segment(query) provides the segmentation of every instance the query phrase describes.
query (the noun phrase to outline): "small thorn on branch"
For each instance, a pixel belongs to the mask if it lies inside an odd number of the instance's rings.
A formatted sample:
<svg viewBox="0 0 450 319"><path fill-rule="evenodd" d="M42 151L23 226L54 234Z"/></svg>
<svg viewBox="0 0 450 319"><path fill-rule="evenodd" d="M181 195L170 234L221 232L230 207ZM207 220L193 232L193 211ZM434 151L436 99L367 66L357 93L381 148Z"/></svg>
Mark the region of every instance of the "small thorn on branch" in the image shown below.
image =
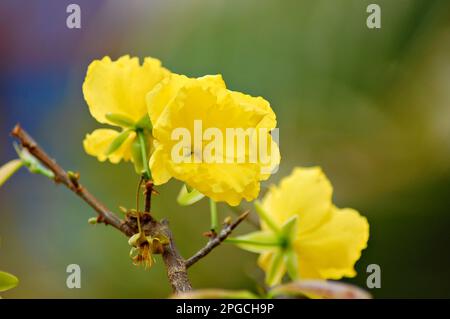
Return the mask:
<svg viewBox="0 0 450 319"><path fill-rule="evenodd" d="M234 222L230 223L226 223L221 231L215 237L211 237L207 244L190 258L186 260L185 264L187 269L188 268L210 253L213 249L221 244L232 232L242 221L246 219L249 214L249 211L246 211L239 216Z"/></svg>

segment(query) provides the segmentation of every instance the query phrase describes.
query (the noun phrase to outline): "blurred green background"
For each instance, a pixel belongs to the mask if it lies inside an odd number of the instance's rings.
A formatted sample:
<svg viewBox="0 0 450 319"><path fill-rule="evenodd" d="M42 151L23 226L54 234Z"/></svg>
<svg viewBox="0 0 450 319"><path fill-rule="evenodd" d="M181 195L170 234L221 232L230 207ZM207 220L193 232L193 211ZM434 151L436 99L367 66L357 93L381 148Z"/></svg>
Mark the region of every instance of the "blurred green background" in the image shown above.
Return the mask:
<svg viewBox="0 0 450 319"><path fill-rule="evenodd" d="M82 183L116 212L119 205L133 208L137 181L131 164L103 164L84 153L81 142L85 135L99 126L89 114L81 93L81 87L88 63L109 54L114 59L124 54L158 57L172 71L193 76L222 73L229 88L268 98L278 117L283 165L268 183L275 183L296 166L321 165L334 185L334 201L341 207L354 207L369 219L371 230L370 244L357 264L358 276L349 281L365 287L367 264L380 264L382 272L382 287L371 291L375 297L450 297L450 2L434 0L363 1L355 0L264 1L260 0L182 1L87 1L20 1L2 0L0 8L0 164L15 157L8 131L19 121L63 167L81 172ZM87 219L95 214L73 194L40 176L30 175L23 169L0 189L0 269L13 273L21 279L19 287L1 295L7 298L95 298L132 298L165 297L170 293L161 259L149 272L131 265L127 240L109 227L88 225ZM254 289L263 277L255 263L257 256L225 244L189 270L195 288ZM154 199L153 207L157 217L169 217L181 253L187 258L206 242L201 234L210 225L206 200L188 208L178 207L174 201L181 183L172 182L159 188L161 195ZM374 1L382 7L382 29L370 31L366 26L366 6ZM66 29L66 6L74 2L81 6L82 30ZM82 270L82 289L66 288L66 265L78 263ZM232 214L225 205L219 205L221 219ZM237 233L249 232L253 227L245 224Z"/></svg>

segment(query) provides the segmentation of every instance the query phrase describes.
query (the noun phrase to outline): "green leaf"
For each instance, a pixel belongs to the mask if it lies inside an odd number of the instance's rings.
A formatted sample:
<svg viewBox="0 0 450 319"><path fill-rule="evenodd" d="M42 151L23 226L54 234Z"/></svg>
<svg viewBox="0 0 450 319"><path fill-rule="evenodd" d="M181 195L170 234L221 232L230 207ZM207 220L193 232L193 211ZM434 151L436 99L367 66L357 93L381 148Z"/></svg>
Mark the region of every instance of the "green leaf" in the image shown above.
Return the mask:
<svg viewBox="0 0 450 319"><path fill-rule="evenodd" d="M110 122L117 125L121 127L126 127L130 128L134 126L135 124L133 120L126 116L119 114L111 113L107 113L105 116Z"/></svg>
<svg viewBox="0 0 450 319"><path fill-rule="evenodd" d="M0 168L0 186L2 186L19 168L23 166L23 163L21 159L15 159L8 162L2 166Z"/></svg>
<svg viewBox="0 0 450 319"><path fill-rule="evenodd" d="M177 201L179 205L184 206L188 206L193 204L197 202L202 199L204 195L198 191L194 189L190 190L189 192L186 186L187 185L183 185L177 198Z"/></svg>
<svg viewBox="0 0 450 319"><path fill-rule="evenodd" d="M126 140L130 134L131 132L129 129L122 131L111 143L105 153L106 157L107 156L111 154L117 150Z"/></svg>
<svg viewBox="0 0 450 319"><path fill-rule="evenodd" d="M293 282L277 286L272 288L269 293L272 297L283 296L306 297L312 298L335 299L370 299L371 295L366 291L356 286L344 283L322 280L299 280Z"/></svg>
<svg viewBox="0 0 450 319"><path fill-rule="evenodd" d="M227 239L227 242L233 243L240 248L252 252L257 253L261 253L269 250L275 248L280 248L281 244L279 238L276 234L271 231L257 231L245 235Z"/></svg>
<svg viewBox="0 0 450 319"><path fill-rule="evenodd" d="M12 289L13 288L17 286L19 282L18 278L11 274L4 272L0 271L0 292L1 292Z"/></svg>
<svg viewBox="0 0 450 319"><path fill-rule="evenodd" d="M234 290L212 289L201 289L199 290L195 290L187 292L179 293L171 296L171 298L180 299L256 299L260 298L260 297L246 290Z"/></svg>

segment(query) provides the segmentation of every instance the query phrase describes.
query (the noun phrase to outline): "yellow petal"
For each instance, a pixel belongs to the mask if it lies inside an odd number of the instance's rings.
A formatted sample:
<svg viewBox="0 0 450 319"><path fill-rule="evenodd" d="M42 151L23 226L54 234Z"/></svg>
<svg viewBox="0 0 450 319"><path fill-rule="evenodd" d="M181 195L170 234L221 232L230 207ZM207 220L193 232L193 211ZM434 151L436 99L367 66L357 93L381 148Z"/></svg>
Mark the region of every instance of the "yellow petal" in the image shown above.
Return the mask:
<svg viewBox="0 0 450 319"><path fill-rule="evenodd" d="M96 129L91 134L87 134L83 142L84 149L88 154L96 157L100 161L104 161L107 159L112 163L117 163L123 160L127 161L131 159L131 147L132 143L136 136L135 132L131 132L130 134L123 144L114 152L107 156L106 153L110 145L114 140L120 133L114 130L110 129Z"/></svg>
<svg viewBox="0 0 450 319"><path fill-rule="evenodd" d="M251 110L256 111L256 110L265 112L266 114L263 119L258 125L258 127L263 127L267 128L272 129L276 127L276 116L271 107L268 101L261 97L255 97L239 92L233 91L229 91L229 92L236 103L237 103L243 108Z"/></svg>
<svg viewBox="0 0 450 319"><path fill-rule="evenodd" d="M200 192L216 201L224 201L234 206L239 204L242 199L251 200L255 199L259 193L260 167L257 163L238 163L234 161L230 163L213 163L202 160L198 163L194 162L196 157L203 154L201 150L194 149L188 150L191 163L176 163L171 158L171 151L178 142L172 139L172 131L177 128L184 128L188 130L192 139L190 144L195 147L193 140L195 136L194 121L202 120L202 132L209 128L220 129L222 136L226 136L226 128L241 128L256 127L263 117L263 113L250 110L244 110L229 98L219 99L215 91L204 87L203 83L194 81L181 88L177 95L164 109L153 128L153 135L159 144L150 162L154 173L157 168L156 156L166 160L165 168L174 177L186 183ZM156 174L166 176L166 172L160 174L156 171Z"/></svg>
<svg viewBox="0 0 450 319"><path fill-rule="evenodd" d="M165 183L169 181L172 176L169 170L168 164L170 159L167 155L171 153L164 151L164 146L155 141L154 146L155 144L155 149L150 159L149 164L150 169L152 173L152 178L155 185L160 185Z"/></svg>
<svg viewBox="0 0 450 319"><path fill-rule="evenodd" d="M281 156L278 144L275 142L270 134L267 134L267 143L268 147L267 152L267 159L265 160L260 159L261 161L261 180L267 180L271 175L276 173L280 164Z"/></svg>
<svg viewBox="0 0 450 319"><path fill-rule="evenodd" d="M294 244L299 257L299 268L300 278L339 279L343 277L352 277L356 275L354 265L361 255L361 251L367 247L367 243L369 236L369 226L367 220L356 211L350 208L340 209L333 207L331 216L325 223L313 231L306 234L301 234Z"/></svg>
<svg viewBox="0 0 450 319"><path fill-rule="evenodd" d="M180 89L185 85L189 83L195 82L203 88L211 88L215 87L220 88L225 88L225 84L221 75L209 75L201 77L195 79L189 78L183 75L174 74L174 73L160 83L146 95L146 100L148 112L154 127L161 114L165 108L177 95Z"/></svg>
<svg viewBox="0 0 450 319"><path fill-rule="evenodd" d="M272 186L264 198L262 204L264 209L268 212L274 220L280 226L292 216L299 215L298 234L304 234L313 230L329 218L332 205L331 196L332 198L332 187L330 183L319 167L313 167L311 168L295 168L290 176L283 178L279 186Z"/></svg>
<svg viewBox="0 0 450 319"><path fill-rule="evenodd" d="M275 116L268 103L260 97L256 98L236 92L227 91L221 75L209 76L193 79L181 75L173 74L169 78L165 79L147 94L147 104L149 115L153 124L153 134L159 145L150 161L151 170L156 174L155 183L164 183L172 176L183 181L207 196L217 201L225 201L231 205L238 205L242 198L249 200L255 199L259 192L259 182L269 177L273 167L277 167L280 159L278 146L273 143L269 131L276 126ZM268 154L273 156L273 160L268 163L246 161L240 164L233 156L233 163L202 163L176 164L171 161L170 152L176 144L172 139L171 134L175 128L186 128L194 137L194 123L197 119L202 121L203 131L209 128L219 129L225 138L227 128L257 128L263 125L267 127ZM190 149L185 151L192 154L192 161L195 156L203 155L202 151ZM224 158L227 150L225 145L218 153ZM254 142L258 137L254 134L251 138ZM247 160L249 155L248 149L244 155Z"/></svg>
<svg viewBox="0 0 450 319"><path fill-rule="evenodd" d="M89 65L86 77L83 86L83 93L91 114L98 122L112 124L104 115L111 113L125 116L135 121L140 120L147 112L145 100L145 96L156 84L169 75L169 71L162 67L159 60L151 58L145 58L143 65L140 65L139 59L135 57L131 58L127 55L120 58L116 61L111 61L110 57L105 57L101 60L95 60Z"/></svg>

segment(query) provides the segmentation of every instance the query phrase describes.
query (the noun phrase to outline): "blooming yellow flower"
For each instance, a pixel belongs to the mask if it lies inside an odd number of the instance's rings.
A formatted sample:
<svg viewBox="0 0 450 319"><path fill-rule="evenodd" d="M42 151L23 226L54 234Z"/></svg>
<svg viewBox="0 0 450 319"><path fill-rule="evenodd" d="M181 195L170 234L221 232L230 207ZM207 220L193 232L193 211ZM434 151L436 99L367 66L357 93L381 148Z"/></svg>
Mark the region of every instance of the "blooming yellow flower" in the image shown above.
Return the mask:
<svg viewBox="0 0 450 319"><path fill-rule="evenodd" d="M215 161L209 162L202 159L203 153L208 147L209 141L202 141L196 145L191 141L187 148L181 150L188 161L174 161L172 152L179 142L171 136L176 128L185 128L195 140L196 132L195 122L201 121L203 133L210 129L218 130L221 136L226 136L226 128L267 128L266 136L270 143L268 148L275 158L270 165L278 165L279 161L278 148L271 138L270 132L276 125L276 118L268 102L260 97L253 97L240 93L227 90L225 84L220 75L207 76L195 79L175 74L159 83L147 96L147 105L150 118L153 125L154 151L150 160L150 166L155 184L163 184L173 177L184 182L201 193L216 201L224 201L231 205L238 205L243 198L249 201L255 199L259 193L260 181L267 178L271 174L262 170L263 164L259 161L249 161L237 162L236 157L238 152L236 151L233 158L227 157L230 162L226 161L221 162ZM212 152L225 158L230 147L224 142ZM245 149L243 156L246 160L249 155L249 149Z"/></svg>
<svg viewBox="0 0 450 319"><path fill-rule="evenodd" d="M83 93L91 114L99 123L117 126L121 128L121 132L114 129L98 129L87 135L83 143L85 151L89 154L95 156L101 161L108 160L113 163L117 163L123 160L127 161L131 159L135 163L142 160L138 152L133 152L133 149L139 150L139 141L137 132L148 130L145 136L146 143L150 145L150 126L147 113L145 98L146 94L162 80L171 73L162 67L159 60L147 57L141 66L138 58L126 55L113 62L109 57L105 57L101 60L95 60L89 66L83 86Z"/></svg>
<svg viewBox="0 0 450 319"><path fill-rule="evenodd" d="M266 280L269 285L279 284L286 271L292 279L339 279L343 277L352 277L356 275L354 265L360 257L362 250L366 248L369 235L369 226L366 218L361 216L356 210L349 208L340 209L332 204L332 186L319 167L312 168L295 168L292 174L282 180L279 186L273 186L264 198L261 204L257 203L257 210L260 214L262 230L233 239L236 244L244 249L261 254L258 261L259 266L266 272Z"/></svg>

